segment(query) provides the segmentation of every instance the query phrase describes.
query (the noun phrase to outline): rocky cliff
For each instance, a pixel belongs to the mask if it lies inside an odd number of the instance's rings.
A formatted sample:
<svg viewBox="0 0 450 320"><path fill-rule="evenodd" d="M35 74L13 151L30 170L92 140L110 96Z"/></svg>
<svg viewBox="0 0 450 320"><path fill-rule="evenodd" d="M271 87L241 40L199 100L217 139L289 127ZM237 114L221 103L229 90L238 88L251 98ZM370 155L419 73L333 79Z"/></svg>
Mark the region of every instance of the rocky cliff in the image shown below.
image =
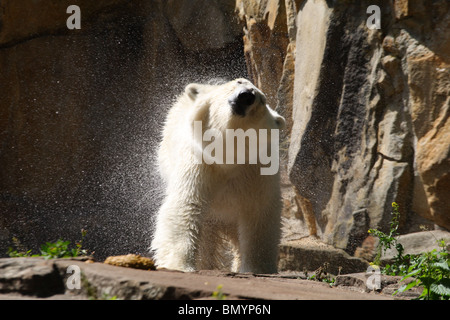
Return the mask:
<svg viewBox="0 0 450 320"><path fill-rule="evenodd" d="M85 246L95 249L99 256L146 251L151 230L151 217L160 202L159 180L154 173L152 161L162 119L175 94L188 82L247 76L267 94L269 103L287 118L287 126L282 143L286 240L312 235L351 254L367 239L367 228L388 228L392 201L399 203L402 216L401 233L415 232L422 225L450 230L450 67L450 4L445 0L382 0L360 1L338 0L222 0L82 1L5 1L0 2L0 208L0 254L4 253L12 236L17 236L28 247L59 237L77 239L81 227L89 230ZM75 3L81 7L82 21L81 30L68 30L66 7ZM366 23L371 14L366 12L370 4L380 7L380 29L369 29Z"/></svg>
<svg viewBox="0 0 450 320"><path fill-rule="evenodd" d="M286 216L299 227L289 231L300 236L315 234L327 243L352 253L367 236L367 228L386 228L390 219L391 203L395 201L400 205L402 216L401 232L417 231L420 224L450 229L450 137L449 133L450 75L450 18L448 1L299 1L289 0L247 1L237 1L238 14L247 27L244 39L247 60L254 80L272 87L265 91L272 93L280 109L290 121L287 136L287 172L296 192L288 194ZM380 29L369 29L366 23L372 13L366 10L371 4L380 7ZM273 53L268 55L259 54L270 42Z"/></svg>

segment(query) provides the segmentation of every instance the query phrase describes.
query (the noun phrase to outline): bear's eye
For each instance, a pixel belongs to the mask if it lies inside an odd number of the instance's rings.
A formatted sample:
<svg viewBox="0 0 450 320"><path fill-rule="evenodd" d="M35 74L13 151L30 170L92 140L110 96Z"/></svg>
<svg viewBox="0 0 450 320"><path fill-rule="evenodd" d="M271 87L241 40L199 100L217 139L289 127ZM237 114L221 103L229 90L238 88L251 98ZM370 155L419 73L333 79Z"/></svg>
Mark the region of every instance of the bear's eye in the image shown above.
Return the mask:
<svg viewBox="0 0 450 320"><path fill-rule="evenodd" d="M237 82L238 84L242 84L244 83L240 80L238 80Z"/></svg>

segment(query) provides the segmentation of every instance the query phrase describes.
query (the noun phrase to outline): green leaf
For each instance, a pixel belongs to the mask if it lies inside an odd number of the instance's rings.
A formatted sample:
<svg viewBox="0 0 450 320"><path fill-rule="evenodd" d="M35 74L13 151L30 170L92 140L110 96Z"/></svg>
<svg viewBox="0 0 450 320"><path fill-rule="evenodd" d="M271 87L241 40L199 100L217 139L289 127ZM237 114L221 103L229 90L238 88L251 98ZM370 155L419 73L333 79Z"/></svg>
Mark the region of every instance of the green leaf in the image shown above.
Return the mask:
<svg viewBox="0 0 450 320"><path fill-rule="evenodd" d="M450 268L448 262L444 261L440 262L437 262L432 264L432 266L440 269L443 271L449 271L450 273Z"/></svg>
<svg viewBox="0 0 450 320"><path fill-rule="evenodd" d="M435 281L437 280L432 277L423 276L421 277L420 278L420 279L423 283L425 287L429 287L435 282L437 282Z"/></svg>
<svg viewBox="0 0 450 320"><path fill-rule="evenodd" d="M430 289L430 291L439 295L446 296L450 296L450 279L446 278L445 278L435 283L431 284Z"/></svg>
<svg viewBox="0 0 450 320"><path fill-rule="evenodd" d="M422 271L421 269L417 269L413 271L404 276L401 280L402 281L418 274Z"/></svg>
<svg viewBox="0 0 450 320"><path fill-rule="evenodd" d="M393 293L395 294L404 292L420 284L420 282L419 280L415 280L406 285L403 285L396 291Z"/></svg>

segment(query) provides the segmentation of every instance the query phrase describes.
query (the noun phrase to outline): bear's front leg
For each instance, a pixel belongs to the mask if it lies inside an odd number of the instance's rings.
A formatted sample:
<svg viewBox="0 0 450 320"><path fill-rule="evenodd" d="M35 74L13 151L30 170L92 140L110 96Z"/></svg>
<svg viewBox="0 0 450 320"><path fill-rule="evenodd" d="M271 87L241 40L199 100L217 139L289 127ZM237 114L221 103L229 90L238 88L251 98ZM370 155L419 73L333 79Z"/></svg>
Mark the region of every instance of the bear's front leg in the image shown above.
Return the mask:
<svg viewBox="0 0 450 320"><path fill-rule="evenodd" d="M198 252L199 231L202 207L191 202L186 201L179 197L169 196L164 202L158 213L156 224L156 228L151 246L151 248L154 252L155 263L157 267L189 272L194 270L195 272Z"/></svg>
<svg viewBox="0 0 450 320"><path fill-rule="evenodd" d="M260 216L249 215L242 217L239 227L239 253L241 262L239 272L248 272L264 274L273 273L277 273L277 269L279 249L279 245L281 233L281 225L280 216L277 209L263 213L259 212Z"/></svg>

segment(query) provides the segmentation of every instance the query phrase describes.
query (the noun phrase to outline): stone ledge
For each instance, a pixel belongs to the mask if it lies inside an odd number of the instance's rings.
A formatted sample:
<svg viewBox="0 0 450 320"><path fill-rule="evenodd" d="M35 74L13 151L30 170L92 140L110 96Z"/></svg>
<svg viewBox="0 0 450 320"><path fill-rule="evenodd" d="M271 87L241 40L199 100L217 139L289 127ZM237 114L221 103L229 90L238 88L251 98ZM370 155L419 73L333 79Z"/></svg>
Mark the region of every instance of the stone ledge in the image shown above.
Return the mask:
<svg viewBox="0 0 450 320"><path fill-rule="evenodd" d="M434 249L438 250L442 250L438 245L438 241L442 239L445 241L447 250L450 251L450 232L442 230L433 230L429 231L425 231L412 233L398 236L397 241L404 246L404 254L408 254L415 255L431 251ZM381 259L383 263L390 263L395 257L398 253L395 248L391 248L382 253Z"/></svg>
<svg viewBox="0 0 450 320"><path fill-rule="evenodd" d="M375 291L387 295L393 295L395 291L399 289L403 284L407 284L414 280L412 278L407 279L403 282L401 281L402 277L400 276L394 276L380 275L380 286L378 289L374 290L369 289L367 284L368 280L370 281L369 277L373 275L369 273L356 273L352 274L341 275L336 277L335 286L338 288L346 288L360 292L367 292L367 293ZM419 297L423 289L415 287L405 292L396 294L394 297L398 299L411 299Z"/></svg>
<svg viewBox="0 0 450 320"><path fill-rule="evenodd" d="M0 260L0 299L7 299L38 299L106 299L114 297L126 300L132 300L151 299L155 300L174 299L211 299L214 292L220 284L223 292L230 299L292 300L300 299L305 300L354 300L393 299L390 295L372 294L332 287L325 283L299 279L294 275L266 275L240 274L217 271L201 271L193 273L187 273L163 270L149 271L113 266L101 263L86 263L81 261L64 259L48 260L37 258L8 258ZM80 267L81 273L81 289L69 290L66 285L70 273L66 273L68 265L76 265Z"/></svg>
<svg viewBox="0 0 450 320"><path fill-rule="evenodd" d="M324 263L328 263L328 272L335 275L361 272L365 272L369 266L369 263L363 259L351 256L344 251L316 241L308 241L308 243L302 240L298 241L291 241L284 243L280 246L280 256L279 271L296 270L304 271L302 270L313 271L323 267Z"/></svg>

